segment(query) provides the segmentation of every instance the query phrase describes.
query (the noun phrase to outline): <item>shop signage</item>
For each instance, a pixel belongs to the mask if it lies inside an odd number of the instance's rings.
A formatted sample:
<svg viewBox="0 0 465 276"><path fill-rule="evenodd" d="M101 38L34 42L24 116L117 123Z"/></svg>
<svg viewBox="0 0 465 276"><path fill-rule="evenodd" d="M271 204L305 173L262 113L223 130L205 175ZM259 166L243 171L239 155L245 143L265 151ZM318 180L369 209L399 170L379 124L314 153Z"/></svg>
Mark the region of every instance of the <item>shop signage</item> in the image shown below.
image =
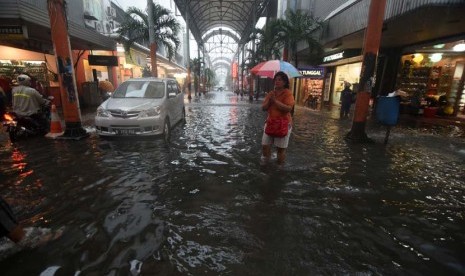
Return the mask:
<svg viewBox="0 0 465 276"><path fill-rule="evenodd" d="M359 49L349 49L339 52L323 57L323 63L328 63L339 60L353 57L361 55L361 50Z"/></svg>
<svg viewBox="0 0 465 276"><path fill-rule="evenodd" d="M328 62L341 59L344 58L344 51L337 53L327 56L326 55L323 59L323 62Z"/></svg>
<svg viewBox="0 0 465 276"><path fill-rule="evenodd" d="M27 30L25 26L23 29L23 26L0 26L0 39L6 39L4 40L11 39L22 39L27 38Z"/></svg>
<svg viewBox="0 0 465 276"><path fill-rule="evenodd" d="M325 70L324 67L309 67L307 68L300 68L298 69L300 73L303 77L314 78L323 78Z"/></svg>
<svg viewBox="0 0 465 276"><path fill-rule="evenodd" d="M147 65L147 61L148 57L146 56L149 54L145 54L141 52L137 51L131 48L129 53L125 52L126 63L129 64L135 65L140 67L144 67Z"/></svg>
<svg viewBox="0 0 465 276"><path fill-rule="evenodd" d="M118 60L117 56L113 56L97 55L89 55L88 57L89 65L102 66L118 66Z"/></svg>

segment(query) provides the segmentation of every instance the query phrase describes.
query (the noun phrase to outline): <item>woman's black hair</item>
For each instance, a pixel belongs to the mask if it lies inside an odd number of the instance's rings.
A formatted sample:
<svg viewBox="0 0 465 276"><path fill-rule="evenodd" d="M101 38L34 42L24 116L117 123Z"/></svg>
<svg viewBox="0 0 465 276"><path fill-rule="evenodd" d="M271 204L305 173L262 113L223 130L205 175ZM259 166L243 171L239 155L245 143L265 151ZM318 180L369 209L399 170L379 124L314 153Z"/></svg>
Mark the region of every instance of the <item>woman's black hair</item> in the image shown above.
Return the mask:
<svg viewBox="0 0 465 276"><path fill-rule="evenodd" d="M289 88L290 86L289 78L288 78L287 74L282 71L277 72L274 76L273 81L274 82L277 76L281 77L281 78L284 82L284 86L285 88Z"/></svg>

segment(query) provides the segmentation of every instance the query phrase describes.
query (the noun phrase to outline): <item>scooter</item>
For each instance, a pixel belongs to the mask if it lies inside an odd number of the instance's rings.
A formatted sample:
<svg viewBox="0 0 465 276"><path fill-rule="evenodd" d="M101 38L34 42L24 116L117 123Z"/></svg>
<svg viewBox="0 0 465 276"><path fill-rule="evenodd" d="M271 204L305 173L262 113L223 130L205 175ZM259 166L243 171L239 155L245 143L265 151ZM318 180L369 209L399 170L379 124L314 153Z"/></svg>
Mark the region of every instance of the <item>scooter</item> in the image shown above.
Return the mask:
<svg viewBox="0 0 465 276"><path fill-rule="evenodd" d="M8 133L10 141L12 143L24 138L36 136L43 136L48 133L50 122L50 103L43 106L41 114L44 118L40 120L40 121L29 116L20 116L13 112L6 112L3 117L3 123L2 123L4 130Z"/></svg>

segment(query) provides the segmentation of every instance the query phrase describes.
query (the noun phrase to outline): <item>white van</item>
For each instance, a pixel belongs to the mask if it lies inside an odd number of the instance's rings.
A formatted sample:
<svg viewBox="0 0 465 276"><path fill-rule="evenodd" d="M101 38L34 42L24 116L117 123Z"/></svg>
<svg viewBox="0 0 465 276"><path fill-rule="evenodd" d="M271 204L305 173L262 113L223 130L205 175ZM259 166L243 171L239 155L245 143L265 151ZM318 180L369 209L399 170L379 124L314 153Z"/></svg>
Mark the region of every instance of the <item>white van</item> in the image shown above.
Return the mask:
<svg viewBox="0 0 465 276"><path fill-rule="evenodd" d="M134 78L124 82L112 93L111 97L102 103L97 109L95 120L96 131L99 136L140 136L163 135L164 141L169 141L171 136L171 128L179 122L184 122L185 118L184 95L175 79L163 78Z"/></svg>

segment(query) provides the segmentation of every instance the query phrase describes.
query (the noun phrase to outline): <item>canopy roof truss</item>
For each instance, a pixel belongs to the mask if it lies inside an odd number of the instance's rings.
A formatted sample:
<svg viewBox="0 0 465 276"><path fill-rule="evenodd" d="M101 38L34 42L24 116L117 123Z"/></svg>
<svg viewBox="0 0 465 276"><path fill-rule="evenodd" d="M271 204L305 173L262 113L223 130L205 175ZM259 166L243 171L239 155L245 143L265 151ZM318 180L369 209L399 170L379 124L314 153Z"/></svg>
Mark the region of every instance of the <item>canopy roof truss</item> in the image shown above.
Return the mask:
<svg viewBox="0 0 465 276"><path fill-rule="evenodd" d="M257 20L265 13L265 10L271 0L174 0L182 16L186 19L186 11L188 12L189 18L189 28L198 44L207 46L205 50L213 49L214 45L208 45L214 43L219 46L231 48L231 45L225 45L233 43L236 44L232 48L239 49L239 45L245 43L253 29ZM226 43L222 37L219 41L211 40L215 35L229 36L230 40ZM227 27L239 35L239 37L232 32L227 32ZM207 33L213 29L218 29L213 32Z"/></svg>

